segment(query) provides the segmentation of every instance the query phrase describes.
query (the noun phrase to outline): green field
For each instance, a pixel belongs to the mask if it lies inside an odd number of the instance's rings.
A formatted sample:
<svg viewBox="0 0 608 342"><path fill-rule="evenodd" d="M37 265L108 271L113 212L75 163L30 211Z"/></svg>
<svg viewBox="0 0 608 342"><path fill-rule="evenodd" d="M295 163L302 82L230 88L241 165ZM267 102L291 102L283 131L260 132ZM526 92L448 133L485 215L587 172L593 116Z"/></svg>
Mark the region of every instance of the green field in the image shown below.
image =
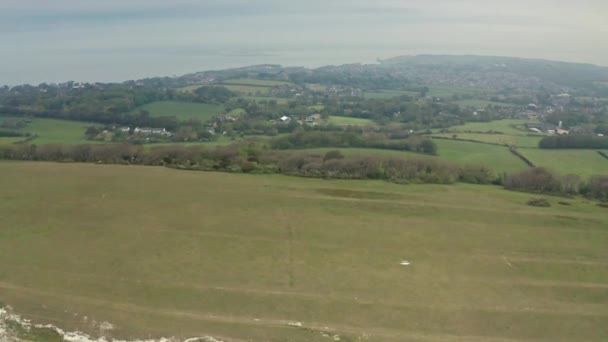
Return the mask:
<svg viewBox="0 0 608 342"><path fill-rule="evenodd" d="M492 131L499 132L510 135L529 135L531 131L527 131L523 126L527 123L537 123L537 121L533 121L517 119L508 119L504 120L500 120L487 122L471 122L463 125L453 126L448 129L452 132L463 132L467 131L478 132L483 132Z"/></svg>
<svg viewBox="0 0 608 342"><path fill-rule="evenodd" d="M446 160L463 164L481 165L486 166L500 173L505 172L510 173L520 171L527 167L523 161L511 153L506 147L470 142L452 140L436 139L433 141L437 144L439 157Z"/></svg>
<svg viewBox="0 0 608 342"><path fill-rule="evenodd" d="M16 142L23 140L25 138L19 137L0 137L0 146L12 145L13 144Z"/></svg>
<svg viewBox="0 0 608 342"><path fill-rule="evenodd" d="M208 120L222 113L224 109L222 105L199 103L182 102L172 101L158 101L137 108L135 111L144 110L149 111L152 116L174 116L181 120L186 120L195 118L204 121Z"/></svg>
<svg viewBox="0 0 608 342"><path fill-rule="evenodd" d="M462 106L484 108L491 105L491 106L508 107L517 107L517 105L509 103L497 102L485 100L477 99L465 99L467 100L462 100L454 101L454 103L456 103Z"/></svg>
<svg viewBox="0 0 608 342"><path fill-rule="evenodd" d="M311 105L313 106L309 106L308 108L316 111L321 111L326 108L325 107L324 105Z"/></svg>
<svg viewBox="0 0 608 342"><path fill-rule="evenodd" d="M359 126L376 125L376 124L373 120L367 119L350 117L338 116L330 116L327 121L329 124L344 125L354 125Z"/></svg>
<svg viewBox="0 0 608 342"><path fill-rule="evenodd" d="M345 156L374 156L397 157L425 158L437 158L437 157L429 155L408 151L403 151L382 149L360 148L314 148L312 149L301 149L296 151L303 153L318 155L323 155L328 152L338 150ZM295 151L284 152L287 153L292 153Z"/></svg>
<svg viewBox="0 0 608 342"><path fill-rule="evenodd" d="M247 78L242 78L240 79L232 79L221 82L224 84L248 85L255 86L268 87L272 87L293 84L285 81L267 80L262 80Z"/></svg>
<svg viewBox="0 0 608 342"><path fill-rule="evenodd" d="M532 161L535 165L545 167L554 171L562 175L571 174L576 174L583 177L595 175L608 175L608 160L600 155L594 150L585 150L579 149L575 150L561 149L519 149L519 152Z"/></svg>
<svg viewBox="0 0 608 342"><path fill-rule="evenodd" d="M266 95L271 91L271 87L248 85L227 84L225 85L221 85L225 87L231 91L241 95L258 96L262 96Z"/></svg>
<svg viewBox="0 0 608 342"><path fill-rule="evenodd" d="M471 133L442 133L440 134L433 134L432 136L451 138L456 135L458 139L472 140L482 142L521 147L526 147L533 148L538 147L538 143L542 138L542 136L513 135L503 134L493 134Z"/></svg>
<svg viewBox="0 0 608 342"><path fill-rule="evenodd" d="M564 199L550 198L553 208L533 208L524 204L532 196L489 186L396 185L377 181L333 181L269 175L188 172L156 167L112 166L82 164L0 162L0 181L0 300L36 323L51 323L70 330L81 330L98 336L101 321L113 324L104 334L114 338L188 337L210 335L225 341L480 341L602 341L608 334L608 210L575 198L568 207L556 204ZM411 265L399 265L406 259Z"/></svg>
<svg viewBox="0 0 608 342"><path fill-rule="evenodd" d="M364 92L363 97L369 99L387 99L401 96L405 95L414 96L418 95L419 93L414 91L392 90L379 90L377 91L368 91Z"/></svg>
<svg viewBox="0 0 608 342"><path fill-rule="evenodd" d="M480 94L485 92L485 89L465 87L447 86L429 86L429 91L427 96L443 98L451 97L453 95L475 95Z"/></svg>
<svg viewBox="0 0 608 342"><path fill-rule="evenodd" d="M32 118L30 123L25 127L18 131L27 132L39 135L31 142L38 145L49 144L81 144L94 143L93 141L87 140L84 134L87 127L98 124L77 121L50 119L36 118ZM10 138L7 140L0 140L0 145L4 141L8 142L15 138ZM22 140L22 138L17 138L17 140Z"/></svg>
<svg viewBox="0 0 608 342"><path fill-rule="evenodd" d="M248 100L252 100L257 102L264 101L268 101L273 100L277 102L277 104L286 104L288 103L290 99L284 98L271 97L257 96L244 96L243 98L247 99Z"/></svg>

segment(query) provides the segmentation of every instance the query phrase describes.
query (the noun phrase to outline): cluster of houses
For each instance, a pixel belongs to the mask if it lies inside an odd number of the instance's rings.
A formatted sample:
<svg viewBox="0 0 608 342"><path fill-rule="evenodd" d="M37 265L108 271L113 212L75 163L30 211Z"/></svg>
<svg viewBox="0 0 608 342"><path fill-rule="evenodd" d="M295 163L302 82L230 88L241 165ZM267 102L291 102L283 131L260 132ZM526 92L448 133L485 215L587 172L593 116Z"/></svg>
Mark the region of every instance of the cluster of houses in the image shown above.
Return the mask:
<svg viewBox="0 0 608 342"><path fill-rule="evenodd" d="M557 126L550 123L538 123L526 124L526 128L532 132L544 134L555 134L559 135L574 134L595 134L592 129L588 127L578 126L574 126L567 130L563 128L561 120ZM597 134L597 136L603 137L603 134Z"/></svg>
<svg viewBox="0 0 608 342"><path fill-rule="evenodd" d="M557 134L561 135L565 134L569 134L569 131L562 128L562 123L560 122L558 126L554 125L550 123L542 123L526 124L526 128L531 131L536 133L553 134Z"/></svg>
<svg viewBox="0 0 608 342"><path fill-rule="evenodd" d="M321 114L315 114L313 115L308 116L303 120L297 120L292 118L288 116L283 116L277 120L271 120L271 122L276 124L278 123L282 123L287 124L295 120L298 124L300 124L315 125L317 121L321 119Z"/></svg>
<svg viewBox="0 0 608 342"><path fill-rule="evenodd" d="M157 135L170 136L173 134L164 128L160 128L140 127L136 127L134 128L133 129L133 133L137 134L146 135ZM118 130L124 133L128 133L131 132L131 127L125 127L119 127Z"/></svg>

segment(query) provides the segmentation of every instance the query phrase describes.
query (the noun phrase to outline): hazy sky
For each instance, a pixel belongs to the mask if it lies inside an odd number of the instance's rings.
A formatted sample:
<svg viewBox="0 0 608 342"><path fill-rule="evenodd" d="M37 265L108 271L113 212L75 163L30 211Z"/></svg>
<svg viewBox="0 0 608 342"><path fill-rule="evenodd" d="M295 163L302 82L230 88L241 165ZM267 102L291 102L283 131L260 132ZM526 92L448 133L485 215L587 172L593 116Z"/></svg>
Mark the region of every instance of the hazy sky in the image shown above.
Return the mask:
<svg viewBox="0 0 608 342"><path fill-rule="evenodd" d="M53 82L70 80L91 81L120 81L133 78L169 75L262 63L313 66L342 63L368 62L403 54L473 54L533 57L608 65L608 0L500 0L307 0L303 1L279 0L0 0L0 84Z"/></svg>

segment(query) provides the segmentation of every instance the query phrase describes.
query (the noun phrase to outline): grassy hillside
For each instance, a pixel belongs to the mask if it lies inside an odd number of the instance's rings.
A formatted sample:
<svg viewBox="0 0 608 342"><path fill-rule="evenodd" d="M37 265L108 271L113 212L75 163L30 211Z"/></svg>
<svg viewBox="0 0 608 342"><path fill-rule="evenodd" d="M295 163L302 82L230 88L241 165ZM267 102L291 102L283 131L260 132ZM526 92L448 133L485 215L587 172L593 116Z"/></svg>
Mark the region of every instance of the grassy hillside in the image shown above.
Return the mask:
<svg viewBox="0 0 608 342"><path fill-rule="evenodd" d="M35 321L98 334L100 321L114 325L106 334L115 337L193 336L212 335L224 340L272 341L332 341L337 334L341 341L446 341L565 340L572 341L599 341L608 335L608 281L606 209L578 200L568 200L572 206L560 206L552 198L553 208L535 208L524 205L531 196L488 186L397 185L371 181L333 181L276 176L189 172L161 168L93 165L1 162L0 167L0 217L0 300ZM299 321L302 327L288 325Z"/></svg>
<svg viewBox="0 0 608 342"><path fill-rule="evenodd" d="M224 109L222 105L199 103L180 102L174 101L157 101L137 108L136 111L141 110L146 110L150 112L152 116L174 116L181 120L185 120L195 118L199 119L203 121L210 119L222 113L223 109Z"/></svg>

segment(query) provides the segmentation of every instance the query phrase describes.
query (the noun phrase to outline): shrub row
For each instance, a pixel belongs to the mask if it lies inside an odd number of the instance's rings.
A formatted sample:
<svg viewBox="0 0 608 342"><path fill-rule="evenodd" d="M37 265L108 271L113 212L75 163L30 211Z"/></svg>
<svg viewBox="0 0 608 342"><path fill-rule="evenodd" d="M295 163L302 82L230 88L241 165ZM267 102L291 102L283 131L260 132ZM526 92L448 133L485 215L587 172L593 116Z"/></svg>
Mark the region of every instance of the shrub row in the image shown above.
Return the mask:
<svg viewBox="0 0 608 342"><path fill-rule="evenodd" d="M551 136L543 138L539 143L539 148L550 149L608 149L608 137L604 137L588 135L562 135L558 136Z"/></svg>
<svg viewBox="0 0 608 342"><path fill-rule="evenodd" d="M437 151L437 146L433 141L427 138L417 137L412 137L404 139L391 139L382 134L360 134L353 132L333 132L311 131L303 131L273 139L270 143L271 147L275 149L297 149L312 148L333 147L350 148L348 147L371 148L410 151L421 153L434 155Z"/></svg>
<svg viewBox="0 0 608 342"><path fill-rule="evenodd" d="M261 145L252 142L221 147L210 148L198 146L162 146L146 149L142 146L125 144L101 145L78 145L74 146L58 145L14 145L0 148L0 159L70 162L86 162L116 164L159 165L182 169L256 173L279 173L307 177L350 179L382 179L394 182L438 183L443 184L462 182L485 184L495 182L496 177L493 171L484 167L462 166L444 161L422 158L403 158L372 156L361 157L357 156L345 157L338 151L331 151L323 155L300 153L296 154L270 150Z"/></svg>
<svg viewBox="0 0 608 342"><path fill-rule="evenodd" d="M544 193L562 195L574 195L581 194L591 198L604 201L608 201L608 175L590 177L592 178L588 182L584 181L577 175L572 175L560 176L544 168L539 167L535 167L516 173L508 175L504 180L504 186L506 189L538 193Z"/></svg>

